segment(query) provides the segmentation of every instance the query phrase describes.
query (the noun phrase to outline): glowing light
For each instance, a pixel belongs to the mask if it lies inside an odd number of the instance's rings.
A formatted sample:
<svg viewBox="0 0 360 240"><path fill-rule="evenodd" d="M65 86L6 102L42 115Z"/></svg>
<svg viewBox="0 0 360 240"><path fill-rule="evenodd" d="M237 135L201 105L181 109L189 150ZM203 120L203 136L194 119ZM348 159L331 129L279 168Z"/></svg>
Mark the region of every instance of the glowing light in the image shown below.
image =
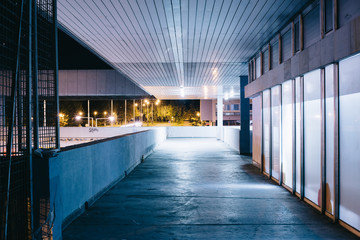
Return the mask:
<svg viewBox="0 0 360 240"><path fill-rule="evenodd" d="M137 105L139 104L135 103L135 107L139 106Z"/></svg>
<svg viewBox="0 0 360 240"><path fill-rule="evenodd" d="M81 116L84 114L81 112L77 113Z"/></svg>
<svg viewBox="0 0 360 240"><path fill-rule="evenodd" d="M76 120L78 121L81 120L82 117L80 116L76 116L75 119Z"/></svg>
<svg viewBox="0 0 360 240"><path fill-rule="evenodd" d="M95 117L98 113L97 111L94 111L94 112Z"/></svg>
<svg viewBox="0 0 360 240"><path fill-rule="evenodd" d="M229 96L227 92L224 96L224 100L228 100L229 98Z"/></svg>
<svg viewBox="0 0 360 240"><path fill-rule="evenodd" d="M59 117L62 118L64 117L64 114L63 113L59 113Z"/></svg>
<svg viewBox="0 0 360 240"><path fill-rule="evenodd" d="M184 89L182 87L180 90L181 97L184 97L185 96Z"/></svg>
<svg viewBox="0 0 360 240"><path fill-rule="evenodd" d="M114 122L115 121L115 117L113 116L111 116L108 118L110 122Z"/></svg>
<svg viewBox="0 0 360 240"><path fill-rule="evenodd" d="M102 113L105 115L107 115L107 112L105 111Z"/></svg>
<svg viewBox="0 0 360 240"><path fill-rule="evenodd" d="M198 118L200 115L200 113L198 111L197 114Z"/></svg>

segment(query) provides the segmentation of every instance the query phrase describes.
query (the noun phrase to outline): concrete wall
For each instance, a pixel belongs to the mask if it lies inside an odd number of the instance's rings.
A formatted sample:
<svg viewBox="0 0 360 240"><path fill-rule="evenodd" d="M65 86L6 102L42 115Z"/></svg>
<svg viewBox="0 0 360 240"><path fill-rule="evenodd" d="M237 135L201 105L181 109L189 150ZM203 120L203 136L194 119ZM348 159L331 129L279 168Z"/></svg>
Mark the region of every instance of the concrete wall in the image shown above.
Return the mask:
<svg viewBox="0 0 360 240"><path fill-rule="evenodd" d="M142 131L149 129L150 128L138 127L92 127L61 127L60 130L60 138L106 138L125 134L137 132Z"/></svg>
<svg viewBox="0 0 360 240"><path fill-rule="evenodd" d="M216 138L216 131L217 127L212 127L208 126L204 127L200 126L189 127L185 126L185 127L180 126L178 127L167 127L167 136L170 138Z"/></svg>
<svg viewBox="0 0 360 240"><path fill-rule="evenodd" d="M224 129L224 142L231 147L239 151L240 131L240 127L238 126L225 126Z"/></svg>
<svg viewBox="0 0 360 240"><path fill-rule="evenodd" d="M115 70L59 70L59 93L60 97L79 96L150 96L146 92L129 79Z"/></svg>
<svg viewBox="0 0 360 240"><path fill-rule="evenodd" d="M150 130L84 144L61 149L58 156L49 159L50 197L51 210L53 219L54 226L53 231L54 235L54 239L61 239L62 228L68 224L84 210L85 202L91 204L97 199L107 190L125 176L125 171L129 172L140 163L142 155L147 155L159 144L166 139L166 128L154 128Z"/></svg>
<svg viewBox="0 0 360 240"><path fill-rule="evenodd" d="M288 60L271 70L265 73L254 81L245 86L245 97L251 97L264 90L300 75L306 73L344 58L360 51L360 17L357 17L340 28L335 31L330 33L309 47L298 53Z"/></svg>

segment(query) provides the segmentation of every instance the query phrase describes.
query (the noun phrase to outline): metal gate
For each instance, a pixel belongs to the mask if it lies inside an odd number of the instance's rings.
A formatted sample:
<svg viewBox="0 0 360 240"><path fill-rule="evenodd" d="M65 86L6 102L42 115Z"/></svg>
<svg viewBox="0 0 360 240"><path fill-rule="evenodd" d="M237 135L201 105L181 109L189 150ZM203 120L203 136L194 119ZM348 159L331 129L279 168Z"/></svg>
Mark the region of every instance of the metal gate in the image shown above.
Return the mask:
<svg viewBox="0 0 360 240"><path fill-rule="evenodd" d="M14 239L51 238L51 224L48 220L49 206L49 199L38 199L34 205L33 188L33 152L37 149L59 149L58 105L57 68L57 47L56 0L0 0L0 7L0 239Z"/></svg>

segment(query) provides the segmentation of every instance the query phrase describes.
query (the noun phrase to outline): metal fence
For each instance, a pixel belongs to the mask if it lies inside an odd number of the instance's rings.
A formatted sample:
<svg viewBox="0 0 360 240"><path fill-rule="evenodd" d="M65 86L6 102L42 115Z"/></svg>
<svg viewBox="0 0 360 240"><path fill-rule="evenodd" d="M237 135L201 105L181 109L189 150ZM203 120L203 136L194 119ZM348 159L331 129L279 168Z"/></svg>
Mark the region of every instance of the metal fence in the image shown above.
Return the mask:
<svg viewBox="0 0 360 240"><path fill-rule="evenodd" d="M34 232L37 232L39 238L51 238L51 224L45 224L49 210L49 199L42 199L35 204L39 206L34 208L32 178L33 171L32 164L33 150L40 148L53 149L58 147L58 120L57 116L58 108L57 83L56 20L56 11L56 0L0 0L0 7L0 235L0 239L28 239L34 237Z"/></svg>

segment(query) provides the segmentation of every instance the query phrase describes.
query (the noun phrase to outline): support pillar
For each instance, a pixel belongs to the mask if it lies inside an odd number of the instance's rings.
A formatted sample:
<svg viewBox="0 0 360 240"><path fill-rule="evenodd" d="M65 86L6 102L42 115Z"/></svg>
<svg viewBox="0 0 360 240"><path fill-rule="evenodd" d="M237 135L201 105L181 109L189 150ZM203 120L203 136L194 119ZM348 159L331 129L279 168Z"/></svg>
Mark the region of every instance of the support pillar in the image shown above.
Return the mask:
<svg viewBox="0 0 360 240"><path fill-rule="evenodd" d="M248 83L248 76L240 76L240 118L241 126L239 144L239 150L240 154L246 155L250 155L251 154L250 141L251 141L250 136L250 106L249 99L245 97L245 90L244 92L245 87Z"/></svg>
<svg viewBox="0 0 360 240"><path fill-rule="evenodd" d="M127 101L125 98L125 126L127 123L127 119L126 121L127 115Z"/></svg>
<svg viewBox="0 0 360 240"><path fill-rule="evenodd" d="M223 97L221 94L217 99L217 139L223 141Z"/></svg>
<svg viewBox="0 0 360 240"><path fill-rule="evenodd" d="M87 104L88 102L88 118L87 116L88 120L88 127L90 127L90 100L88 100Z"/></svg>

